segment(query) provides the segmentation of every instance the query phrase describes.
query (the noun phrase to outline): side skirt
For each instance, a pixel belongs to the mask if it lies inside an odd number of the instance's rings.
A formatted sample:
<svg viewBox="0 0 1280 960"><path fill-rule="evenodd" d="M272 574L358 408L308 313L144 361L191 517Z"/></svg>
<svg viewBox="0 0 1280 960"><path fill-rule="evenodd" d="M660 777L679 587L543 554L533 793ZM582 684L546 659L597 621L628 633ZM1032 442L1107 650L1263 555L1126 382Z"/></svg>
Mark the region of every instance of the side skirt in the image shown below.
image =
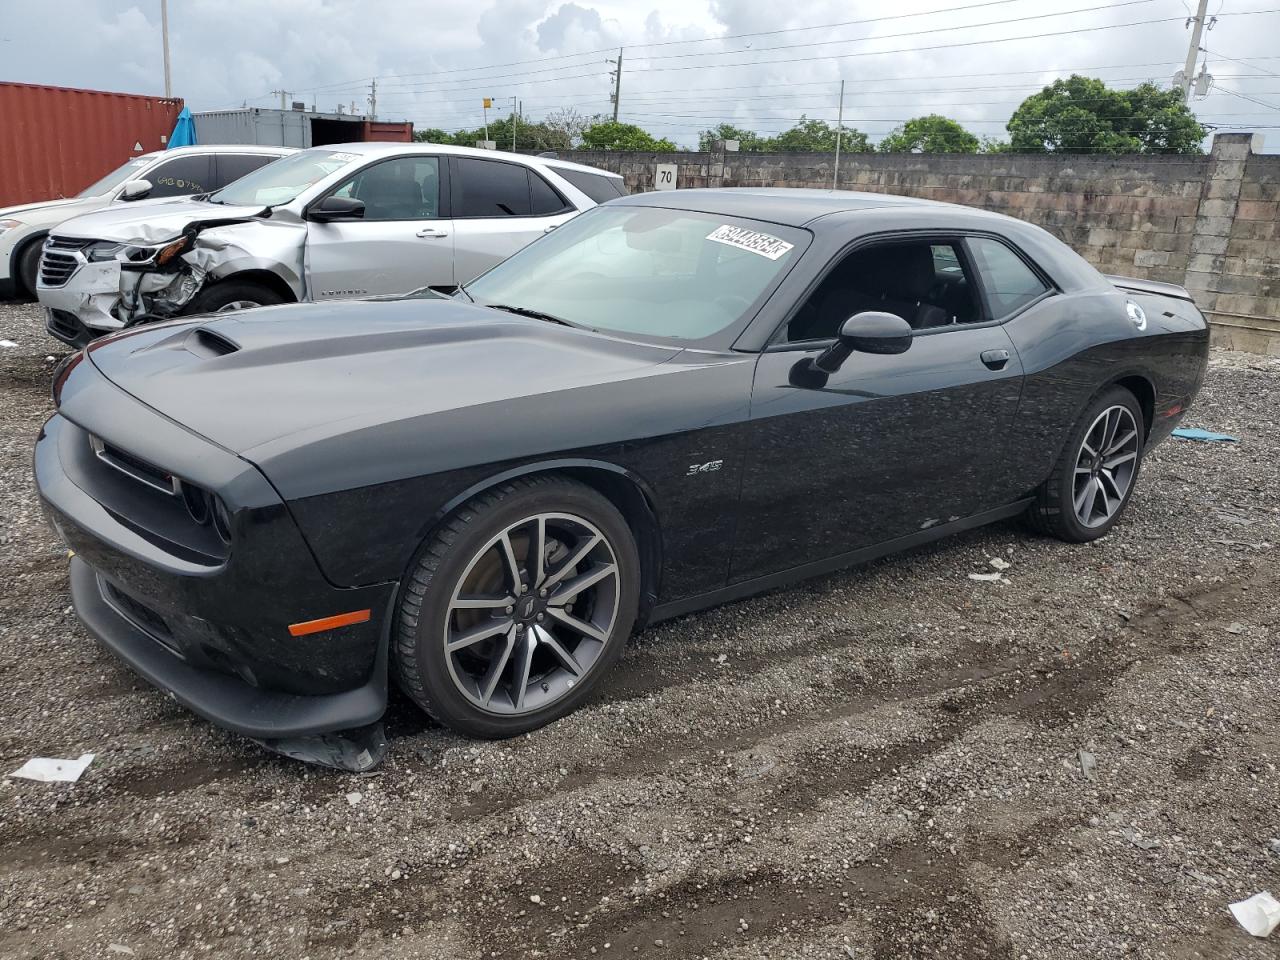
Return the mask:
<svg viewBox="0 0 1280 960"><path fill-rule="evenodd" d="M650 624L732 601L855 565L865 563L935 541L950 535L1017 516L1024 512L1032 500L1027 498L992 510L836 556L798 566L773 574L729 585L716 591L655 606L647 620Z"/></svg>

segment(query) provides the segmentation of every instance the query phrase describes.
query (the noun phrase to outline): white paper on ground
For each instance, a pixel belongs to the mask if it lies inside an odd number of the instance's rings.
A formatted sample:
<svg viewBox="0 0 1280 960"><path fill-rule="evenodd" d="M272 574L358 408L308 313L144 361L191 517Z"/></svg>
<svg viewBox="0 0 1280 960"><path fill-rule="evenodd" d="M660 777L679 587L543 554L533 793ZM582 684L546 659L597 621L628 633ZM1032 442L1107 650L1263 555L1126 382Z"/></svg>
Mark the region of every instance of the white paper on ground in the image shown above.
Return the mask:
<svg viewBox="0 0 1280 960"><path fill-rule="evenodd" d="M1230 909L1238 923L1252 936L1265 938L1280 925L1280 903L1268 892L1264 891L1245 900L1230 904Z"/></svg>
<svg viewBox="0 0 1280 960"><path fill-rule="evenodd" d="M17 770L8 775L11 777L18 777L43 782L76 782L95 757L92 753L82 755L77 760L38 757L30 760Z"/></svg>

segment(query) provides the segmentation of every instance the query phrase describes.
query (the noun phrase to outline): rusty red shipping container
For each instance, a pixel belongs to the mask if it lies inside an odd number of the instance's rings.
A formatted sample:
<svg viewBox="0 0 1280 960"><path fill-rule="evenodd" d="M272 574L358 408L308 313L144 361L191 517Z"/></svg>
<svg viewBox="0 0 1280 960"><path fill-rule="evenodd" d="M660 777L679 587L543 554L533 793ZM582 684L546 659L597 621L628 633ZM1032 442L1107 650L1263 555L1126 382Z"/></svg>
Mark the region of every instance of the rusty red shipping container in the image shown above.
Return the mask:
<svg viewBox="0 0 1280 960"><path fill-rule="evenodd" d="M361 141L408 142L413 142L413 122L383 122L367 120L363 122Z"/></svg>
<svg viewBox="0 0 1280 960"><path fill-rule="evenodd" d="M74 195L132 157L164 148L184 101L180 100L91 90L0 82L0 206Z"/></svg>

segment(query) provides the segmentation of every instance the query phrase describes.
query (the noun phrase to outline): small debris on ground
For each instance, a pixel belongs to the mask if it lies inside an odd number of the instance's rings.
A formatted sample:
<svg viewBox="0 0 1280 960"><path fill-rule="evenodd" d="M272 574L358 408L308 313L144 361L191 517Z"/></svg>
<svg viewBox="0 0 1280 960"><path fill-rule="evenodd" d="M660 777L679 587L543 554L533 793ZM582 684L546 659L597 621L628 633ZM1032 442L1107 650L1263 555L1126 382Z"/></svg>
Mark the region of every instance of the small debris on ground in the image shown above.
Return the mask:
<svg viewBox="0 0 1280 960"><path fill-rule="evenodd" d="M1087 780L1092 780L1096 762L1094 754L1086 750L1078 750L1078 759L1082 776Z"/></svg>
<svg viewBox="0 0 1280 960"><path fill-rule="evenodd" d="M1236 920L1251 936L1265 938L1280 925L1280 903L1266 890L1245 900L1232 903L1229 907Z"/></svg>
<svg viewBox="0 0 1280 960"><path fill-rule="evenodd" d="M94 758L95 754L85 754L74 760L68 759L37 757L26 762L22 767L7 776L42 782L76 782Z"/></svg>
<svg viewBox="0 0 1280 960"><path fill-rule="evenodd" d="M1171 432L1171 436L1182 439L1204 442L1239 442L1237 437L1227 434L1204 430L1199 428L1177 428Z"/></svg>

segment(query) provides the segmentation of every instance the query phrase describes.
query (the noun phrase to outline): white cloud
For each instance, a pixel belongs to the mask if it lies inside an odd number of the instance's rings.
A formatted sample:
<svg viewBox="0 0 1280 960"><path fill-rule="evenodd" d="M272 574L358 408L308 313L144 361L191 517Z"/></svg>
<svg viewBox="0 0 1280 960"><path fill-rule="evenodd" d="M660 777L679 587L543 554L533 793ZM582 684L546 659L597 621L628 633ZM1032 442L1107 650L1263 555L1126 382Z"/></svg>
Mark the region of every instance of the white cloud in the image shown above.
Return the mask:
<svg viewBox="0 0 1280 960"><path fill-rule="evenodd" d="M379 115L449 129L479 125L481 96L519 97L531 119L564 105L590 115L610 111L607 57L624 44L622 116L689 146L699 130L724 119L768 133L790 126L800 114L835 121L837 81L846 79L846 120L877 136L909 116L938 111L966 122L979 134L998 136L1017 101L1061 73L1080 68L1128 86L1145 77L1165 83L1184 58L1188 39L1180 9L1158 0L1054 18L974 28L973 24L1091 6L1090 0L1047 0L1038 4L995 3L969 10L702 44L678 44L671 41L879 18L960 5L973 0L901 0L891 6L831 0L772 6L748 0L478 0L186 0L169 4L174 90L196 110L277 103L267 91L283 89L325 110L353 101L363 110L370 77L379 77ZM6 79L156 94L162 92L158 2L122 4L114 0L61 0L54 19L42 5L9 3L0 30ZM1280 31L1280 14L1222 17L1204 44L1239 58L1275 58L1272 40ZM1280 59L1266 59L1249 66L1211 59L1211 70L1223 84L1280 106ZM1195 106L1203 120L1233 125L1280 124L1280 112L1218 92ZM1166 17L1168 22L1086 33L1060 31ZM1041 33L1052 36L975 46L926 47ZM839 41L784 50L771 47Z"/></svg>

